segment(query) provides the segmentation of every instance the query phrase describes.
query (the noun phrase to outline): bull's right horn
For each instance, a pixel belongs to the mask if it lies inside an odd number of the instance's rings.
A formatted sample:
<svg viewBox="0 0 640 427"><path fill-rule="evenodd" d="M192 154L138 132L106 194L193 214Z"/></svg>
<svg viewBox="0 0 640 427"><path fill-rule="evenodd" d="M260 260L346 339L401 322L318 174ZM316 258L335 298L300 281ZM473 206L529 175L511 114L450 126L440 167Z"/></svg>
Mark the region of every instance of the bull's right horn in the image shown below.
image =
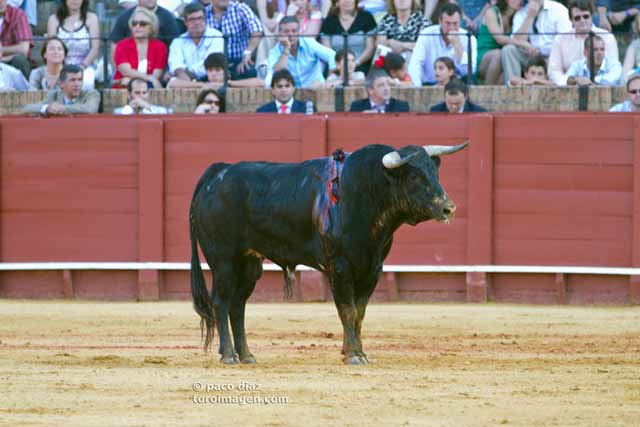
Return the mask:
<svg viewBox="0 0 640 427"><path fill-rule="evenodd" d="M422 146L430 157L435 156L441 156L451 154L461 150L465 148L469 144L469 140L461 144L454 146L448 146L434 145Z"/></svg>
<svg viewBox="0 0 640 427"><path fill-rule="evenodd" d="M397 151L392 151L383 156L382 161L385 168L390 169L396 168L401 166L408 162L410 159L419 153L419 151L411 154L403 158L400 155Z"/></svg>

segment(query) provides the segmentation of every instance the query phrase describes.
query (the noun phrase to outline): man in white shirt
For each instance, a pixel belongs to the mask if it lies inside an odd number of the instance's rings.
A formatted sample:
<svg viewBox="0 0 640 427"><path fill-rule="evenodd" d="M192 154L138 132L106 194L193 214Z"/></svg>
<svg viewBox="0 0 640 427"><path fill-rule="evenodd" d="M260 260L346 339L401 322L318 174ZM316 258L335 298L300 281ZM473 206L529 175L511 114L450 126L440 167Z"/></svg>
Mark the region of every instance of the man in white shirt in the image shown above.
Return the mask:
<svg viewBox="0 0 640 427"><path fill-rule="evenodd" d="M174 39L170 46L168 60L170 72L179 79L189 81L203 79L206 75L206 70L204 66L204 61L211 53L224 52L224 40L221 32L211 27L206 26L204 8L198 1L185 6L183 14L187 28L187 32Z"/></svg>
<svg viewBox="0 0 640 427"><path fill-rule="evenodd" d="M445 3L440 10L439 25L430 26L422 30L419 35L408 67L408 71L414 86L431 85L436 83L434 68L434 63L437 58L445 56L453 60L457 76L466 76L470 70L473 75L476 59L476 53L477 49L476 38L460 27L462 12L458 4ZM468 57L469 43L471 43L471 58Z"/></svg>
<svg viewBox="0 0 640 427"><path fill-rule="evenodd" d="M605 45L605 52L607 60L610 63L619 61L618 47L614 36L609 32L603 29L596 27L593 23L594 6L591 0L571 0L568 4L569 13L573 27L571 34L555 36L548 62L548 74L549 78L554 84L562 86L567 84L567 72L571 64L576 61L584 58L583 49L584 41L588 34L591 32L601 37Z"/></svg>
<svg viewBox="0 0 640 427"><path fill-rule="evenodd" d="M568 14L567 8L561 4L552 0L530 0L527 5L516 12L513 19L513 26L514 32L511 37L518 38L528 43L524 48L513 45L507 45L502 48L502 62L505 82L507 85L513 76L520 77L523 65L531 58L540 55L549 58L554 38L558 33L570 33L572 29Z"/></svg>
<svg viewBox="0 0 640 427"><path fill-rule="evenodd" d="M635 73L630 75L628 79L626 84L626 88L628 93L628 99L622 103L614 105L609 111L612 112L640 112L640 73Z"/></svg>
<svg viewBox="0 0 640 427"><path fill-rule="evenodd" d="M147 83L145 80L138 78L133 78L129 83L127 87L129 100L127 105L115 109L114 114L126 115L137 114L168 114L168 110L161 106L154 105L149 102L149 88Z"/></svg>

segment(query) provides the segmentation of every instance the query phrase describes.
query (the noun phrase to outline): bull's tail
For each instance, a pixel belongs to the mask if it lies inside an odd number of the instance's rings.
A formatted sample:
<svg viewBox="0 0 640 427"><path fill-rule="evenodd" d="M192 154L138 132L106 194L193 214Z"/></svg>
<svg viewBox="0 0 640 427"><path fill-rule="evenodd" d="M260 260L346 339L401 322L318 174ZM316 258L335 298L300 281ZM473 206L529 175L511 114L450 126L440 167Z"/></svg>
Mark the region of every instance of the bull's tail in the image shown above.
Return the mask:
<svg viewBox="0 0 640 427"><path fill-rule="evenodd" d="M215 326L216 323L212 300L206 288L204 276L201 266L198 253L198 245L196 229L197 219L196 213L197 207L196 202L197 196L202 186L212 176L217 173L224 164L215 164L208 168L196 186L191 202L189 219L190 225L191 255L191 290L194 309L201 318L200 326L201 328L201 336L204 341L204 352L210 350L214 336Z"/></svg>

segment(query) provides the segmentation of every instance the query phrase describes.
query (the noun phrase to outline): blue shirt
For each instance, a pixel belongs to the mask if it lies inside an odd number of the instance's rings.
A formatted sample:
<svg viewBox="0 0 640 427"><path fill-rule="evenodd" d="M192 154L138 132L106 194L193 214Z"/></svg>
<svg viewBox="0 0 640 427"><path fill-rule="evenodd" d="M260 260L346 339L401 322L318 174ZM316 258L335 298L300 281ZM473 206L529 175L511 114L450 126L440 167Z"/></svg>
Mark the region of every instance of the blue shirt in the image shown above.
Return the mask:
<svg viewBox="0 0 640 427"><path fill-rule="evenodd" d="M287 69L292 73L294 79L295 87L300 88L306 88L310 87L317 82L324 82L323 69L323 63L328 64L330 70L336 69L335 56L335 52L331 49L308 37L300 37L298 40L298 48L296 57L289 53ZM266 86L270 86L275 64L277 63L284 49L280 42L269 51L268 60L269 73L265 82Z"/></svg>
<svg viewBox="0 0 640 427"><path fill-rule="evenodd" d="M168 62L171 73L175 73L176 70L181 68L187 70L197 78L202 78L207 74L204 66L204 62L208 55L212 53L224 53L224 40L222 34L217 30L210 27L207 27L203 36L196 46L187 32L174 39L170 46Z"/></svg>
<svg viewBox="0 0 640 427"><path fill-rule="evenodd" d="M620 84L622 69L621 65L619 61L612 61L605 57L601 66L596 74L595 79L592 79L597 85L616 86ZM582 59L573 62L567 72L567 78L572 77L587 77L591 80L587 59Z"/></svg>

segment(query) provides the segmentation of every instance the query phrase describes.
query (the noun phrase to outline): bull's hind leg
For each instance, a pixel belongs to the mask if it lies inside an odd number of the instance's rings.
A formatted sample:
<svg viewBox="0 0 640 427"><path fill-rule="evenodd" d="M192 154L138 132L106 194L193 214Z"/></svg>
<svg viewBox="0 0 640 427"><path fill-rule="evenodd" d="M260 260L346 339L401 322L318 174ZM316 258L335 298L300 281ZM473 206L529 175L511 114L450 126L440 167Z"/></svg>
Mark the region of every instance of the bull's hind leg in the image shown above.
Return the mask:
<svg viewBox="0 0 640 427"><path fill-rule="evenodd" d="M233 346L229 329L229 315L231 302L237 283L237 275L235 266L230 260L227 262L219 262L215 264L209 264L213 266L213 281L212 296L217 328L220 342L219 352L221 356L221 362L224 364L233 364L239 362Z"/></svg>
<svg viewBox="0 0 640 427"><path fill-rule="evenodd" d="M256 360L250 351L247 342L245 328L245 312L246 302L254 290L257 281L262 273L262 259L254 256L247 256L237 265L242 265L239 275L238 285L231 301L230 312L230 318L235 346L237 352L241 363L250 364L255 364Z"/></svg>

